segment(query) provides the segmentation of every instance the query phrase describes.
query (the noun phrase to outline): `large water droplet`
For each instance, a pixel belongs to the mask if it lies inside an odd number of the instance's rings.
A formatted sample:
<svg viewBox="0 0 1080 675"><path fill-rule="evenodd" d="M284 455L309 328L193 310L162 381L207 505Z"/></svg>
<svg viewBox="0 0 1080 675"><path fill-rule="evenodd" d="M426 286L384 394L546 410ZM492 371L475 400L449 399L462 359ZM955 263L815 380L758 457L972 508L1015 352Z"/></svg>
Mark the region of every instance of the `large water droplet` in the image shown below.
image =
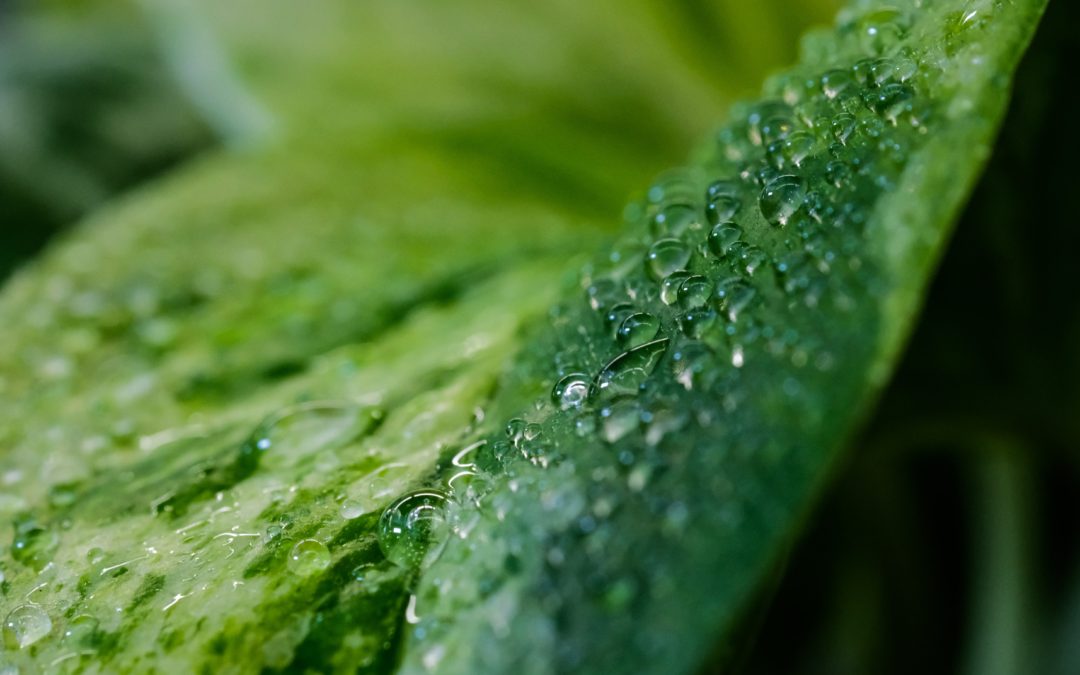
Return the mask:
<svg viewBox="0 0 1080 675"><path fill-rule="evenodd" d="M706 218L710 226L714 226L718 223L730 220L740 209L742 205L741 194L741 188L738 182L733 180L719 180L709 185L706 191Z"/></svg>
<svg viewBox="0 0 1080 675"><path fill-rule="evenodd" d="M624 348L631 348L639 346L655 338L660 328L660 321L652 315L644 312L637 312L625 318L617 332L617 339Z"/></svg>
<svg viewBox="0 0 1080 675"><path fill-rule="evenodd" d="M785 139L783 147L783 155L790 163L797 167L801 166L805 160L813 152L816 142L816 138L810 132L804 131L795 131Z"/></svg>
<svg viewBox="0 0 1080 675"><path fill-rule="evenodd" d="M346 520L352 520L357 518L364 514L366 510L362 502L352 499L345 499L340 506L339 512L342 518Z"/></svg>
<svg viewBox="0 0 1080 675"><path fill-rule="evenodd" d="M663 303L667 305L673 305L678 299L678 292L684 280L690 277L692 273L685 271L679 271L670 275L663 280L660 285L660 298Z"/></svg>
<svg viewBox="0 0 1080 675"><path fill-rule="evenodd" d="M39 526L33 521L24 521L16 524L14 537L10 550L11 555L16 561L33 569L39 571L49 564L59 544L59 536L54 530Z"/></svg>
<svg viewBox="0 0 1080 675"><path fill-rule="evenodd" d="M651 223L653 236L676 236L682 233L699 221L698 211L690 203L678 203L666 206L656 213Z"/></svg>
<svg viewBox="0 0 1080 675"><path fill-rule="evenodd" d="M688 311L679 317L680 328L685 335L692 338L701 338L715 322L716 318L716 312L710 308L704 307Z"/></svg>
<svg viewBox="0 0 1080 675"><path fill-rule="evenodd" d="M16 650L25 648L37 642L49 634L52 629L52 622L46 611L36 604L24 604L13 609L6 617L3 624L3 633L4 643L8 649Z"/></svg>
<svg viewBox="0 0 1080 675"><path fill-rule="evenodd" d="M708 243L710 249L716 256L721 257L725 254L731 245L738 241L742 235L742 229L732 221L727 221L716 224L710 232Z"/></svg>
<svg viewBox="0 0 1080 675"><path fill-rule="evenodd" d="M288 559L288 567L290 571L300 576L308 576L326 569L330 566L332 560L330 552L324 544L314 539L305 539L295 544L291 550Z"/></svg>
<svg viewBox="0 0 1080 675"><path fill-rule="evenodd" d="M605 325L612 334L615 334L626 318L638 311L636 307L629 303L619 303L609 308L604 316Z"/></svg>
<svg viewBox="0 0 1080 675"><path fill-rule="evenodd" d="M241 473L254 472L264 461L275 467L294 465L304 458L320 452L335 450L368 433L378 425L382 418L382 411L376 408L364 408L349 402L315 401L291 406L269 417L257 427L249 439L241 446L238 467Z"/></svg>
<svg viewBox="0 0 1080 675"><path fill-rule="evenodd" d="M911 100L914 96L914 91L905 84L893 83L885 86L873 93L868 102L874 110L895 125L899 117L909 110Z"/></svg>
<svg viewBox="0 0 1080 675"><path fill-rule="evenodd" d="M596 311L602 311L616 303L625 300L625 291L620 284L611 279L604 278L595 280L586 288L586 296L590 307Z"/></svg>
<svg viewBox="0 0 1080 675"><path fill-rule="evenodd" d="M684 269L691 256L691 250L685 243L678 239L668 238L657 240L649 250L646 257L647 268L656 281L660 281L674 272Z"/></svg>
<svg viewBox="0 0 1080 675"><path fill-rule="evenodd" d="M854 84L854 79L850 71L845 69L836 69L826 72L821 79L822 90L826 97L832 99L839 95L849 88Z"/></svg>
<svg viewBox="0 0 1080 675"><path fill-rule="evenodd" d="M679 305L684 309L692 309L700 307L706 304L713 290L712 282L707 278L701 275L692 275L683 281L678 293Z"/></svg>
<svg viewBox="0 0 1080 675"><path fill-rule="evenodd" d="M621 354L608 363L597 377L596 384L597 389L602 396L636 394L660 361L667 347L668 339L662 338L644 344Z"/></svg>
<svg viewBox="0 0 1080 675"><path fill-rule="evenodd" d="M773 225L784 226L802 205L805 195L805 185L802 179L793 175L783 175L776 178L766 185L761 194L760 201L760 208L764 217Z"/></svg>
<svg viewBox="0 0 1080 675"><path fill-rule="evenodd" d="M840 112L832 119L830 127L834 138L842 144L846 144L856 126L857 117L849 112Z"/></svg>
<svg viewBox="0 0 1080 675"><path fill-rule="evenodd" d="M590 385L588 376L580 373L572 373L565 376L558 381L552 391L552 400L563 410L582 407L588 397Z"/></svg>
<svg viewBox="0 0 1080 675"><path fill-rule="evenodd" d="M99 624L99 620L95 617L85 614L76 616L67 622L63 635L63 641L72 646L87 646L91 645L98 635Z"/></svg>
<svg viewBox="0 0 1080 675"><path fill-rule="evenodd" d="M436 560L445 545L450 529L446 513L448 498L444 493L431 489L423 489L402 496L387 508L380 517L378 534L380 548L387 559L404 568L416 570L424 569Z"/></svg>

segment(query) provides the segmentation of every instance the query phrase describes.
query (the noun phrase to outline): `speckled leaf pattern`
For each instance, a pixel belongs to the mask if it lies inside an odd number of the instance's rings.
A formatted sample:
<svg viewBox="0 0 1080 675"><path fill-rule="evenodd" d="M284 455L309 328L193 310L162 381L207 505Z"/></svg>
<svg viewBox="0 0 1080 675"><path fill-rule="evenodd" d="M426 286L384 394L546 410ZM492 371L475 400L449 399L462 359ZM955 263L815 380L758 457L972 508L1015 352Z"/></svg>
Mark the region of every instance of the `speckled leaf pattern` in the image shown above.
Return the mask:
<svg viewBox="0 0 1080 675"><path fill-rule="evenodd" d="M489 126L470 96L436 98L442 108L404 121L398 112L424 110L423 96L380 97L378 77L350 77L330 47L290 64L289 41L271 48L243 5L206 9L231 30L240 66L290 142L211 157L102 211L7 286L1 298L0 373L1 512L12 540L0 560L4 666L92 672L690 672L730 634L757 585L775 564L893 365L951 224L990 151L1015 66L1043 8L1040 0L853 2L831 28L804 37L800 64L768 81L758 101L735 106L726 124L699 145L687 166L663 173L625 209L618 239L589 194L611 195L679 137L681 107L660 107L597 131L598 109L649 98L631 84L596 88L576 105L557 100L557 79L538 88L563 115ZM365 18L414 36L483 30L440 10L372 5L327 18L322 30ZM660 54L660 40L645 46L648 81L700 115L710 102L695 72ZM323 112L304 85L306 68L320 68L380 103L355 116ZM531 11L570 33L583 10L556 3L495 22L526 49ZM433 91L456 77L471 83L483 53L462 39L444 74L426 73ZM538 84L567 66L545 46L549 71L528 74ZM611 71L583 34L568 43ZM493 90L506 94L522 71L509 67ZM629 22L660 20L632 2Z"/></svg>

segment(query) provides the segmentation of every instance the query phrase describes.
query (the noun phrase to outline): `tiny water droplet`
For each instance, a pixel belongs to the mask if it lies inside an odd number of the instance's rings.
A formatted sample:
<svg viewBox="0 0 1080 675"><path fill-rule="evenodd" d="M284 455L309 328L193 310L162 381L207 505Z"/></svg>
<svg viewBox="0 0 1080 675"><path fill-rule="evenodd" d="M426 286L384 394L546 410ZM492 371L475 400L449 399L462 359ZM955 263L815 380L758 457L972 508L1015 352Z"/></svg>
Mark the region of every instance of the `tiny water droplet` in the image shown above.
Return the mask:
<svg viewBox="0 0 1080 675"><path fill-rule="evenodd" d="M387 508L380 517L378 536L380 548L387 559L400 566L409 569L424 569L436 560L446 542L450 530L446 512L448 498L444 493L431 489L422 489L402 496Z"/></svg>
<svg viewBox="0 0 1080 675"><path fill-rule="evenodd" d="M52 621L44 609L37 605L27 603L14 608L6 617L3 624L3 633L4 643L8 649L15 650L26 648L41 640L52 631Z"/></svg>
<svg viewBox="0 0 1080 675"><path fill-rule="evenodd" d="M288 560L288 567L290 571L300 576L308 576L326 569L330 566L332 560L330 552L324 544L314 539L305 539L295 544L290 552Z"/></svg>
<svg viewBox="0 0 1080 675"><path fill-rule="evenodd" d="M649 250L646 257L647 268L655 280L660 281L674 272L685 268L691 256L691 249L679 239L667 238L658 240Z"/></svg>
<svg viewBox="0 0 1080 675"><path fill-rule="evenodd" d="M792 175L783 175L776 178L766 185L761 194L759 206L763 215L772 225L784 226L802 205L805 195L805 185L800 177Z"/></svg>

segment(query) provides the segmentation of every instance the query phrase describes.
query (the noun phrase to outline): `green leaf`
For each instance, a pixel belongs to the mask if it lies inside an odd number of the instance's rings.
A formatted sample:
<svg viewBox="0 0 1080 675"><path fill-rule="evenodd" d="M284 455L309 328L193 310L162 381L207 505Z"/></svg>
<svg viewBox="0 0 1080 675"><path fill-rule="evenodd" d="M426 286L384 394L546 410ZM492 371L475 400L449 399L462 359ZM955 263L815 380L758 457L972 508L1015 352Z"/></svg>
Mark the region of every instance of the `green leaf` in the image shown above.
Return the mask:
<svg viewBox="0 0 1080 675"><path fill-rule="evenodd" d="M296 21L287 37L262 25L269 15L221 4L208 10L234 46L252 91L276 113L277 144L212 157L98 214L3 291L0 318L18 329L0 335L0 440L6 448L0 510L14 520L1 583L8 661L78 670L254 670L502 672L687 672L733 629L751 594L780 556L891 369L952 222L984 162L1007 99L1008 81L1044 3L987 1L878 6L855 2L832 29L806 38L800 66L770 81L760 102L735 107L730 122L699 148L690 167L664 174L626 210L624 232L615 243L600 244L608 205L717 104L695 71L657 37L628 72L577 19L617 41L620 31L674 20L647 3L584 9L566 2L499 16L494 38L468 13L400 5L341 6L341 14ZM416 64L408 88L378 73L377 54ZM356 40L355 25L376 25L393 37L388 52ZM539 22L570 34L568 53L530 27ZM575 255L597 245L605 252L577 278ZM367 107L329 108L320 92L328 88ZM488 65L495 44L516 50L503 68ZM573 96L558 88L575 68Z"/></svg>

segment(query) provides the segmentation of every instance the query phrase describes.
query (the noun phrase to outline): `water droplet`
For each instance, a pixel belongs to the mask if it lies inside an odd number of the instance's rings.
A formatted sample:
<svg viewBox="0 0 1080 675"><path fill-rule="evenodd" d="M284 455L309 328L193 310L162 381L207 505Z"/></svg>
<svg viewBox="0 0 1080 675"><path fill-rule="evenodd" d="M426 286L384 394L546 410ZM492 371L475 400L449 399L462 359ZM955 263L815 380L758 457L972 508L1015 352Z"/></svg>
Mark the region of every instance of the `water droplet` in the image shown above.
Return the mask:
<svg viewBox="0 0 1080 675"><path fill-rule="evenodd" d="M740 278L731 278L718 284L715 295L716 295L718 308L725 313L729 321L737 321L739 316L755 297L756 293L755 289Z"/></svg>
<svg viewBox="0 0 1080 675"><path fill-rule="evenodd" d="M742 234L741 228L733 222L727 221L716 224L711 231L709 237L709 248L716 256L721 257L726 253L729 247L741 238Z"/></svg>
<svg viewBox="0 0 1080 675"><path fill-rule="evenodd" d="M748 139L755 145L759 146L767 142L763 127L770 121L776 118L783 119L789 115L790 107L782 101L764 101L754 106L746 117Z"/></svg>
<svg viewBox="0 0 1080 675"><path fill-rule="evenodd" d="M371 502L378 503L390 497L397 491L397 487L408 471L408 466L400 462L393 462L379 467L367 475L364 479L367 486L367 496Z"/></svg>
<svg viewBox="0 0 1080 675"><path fill-rule="evenodd" d="M677 236L699 221L698 211L690 203L678 203L669 205L663 208L653 217L651 225L653 235L658 237L665 236Z"/></svg>
<svg viewBox="0 0 1080 675"><path fill-rule="evenodd" d="M692 390L698 377L706 371L713 358L709 348L700 342L689 342L679 346L672 355L672 367L675 378L687 391Z"/></svg>
<svg viewBox="0 0 1080 675"><path fill-rule="evenodd" d="M851 169L846 163L839 161L832 161L827 164L825 168L825 176L829 183L838 188L842 188L846 186L851 177L852 173Z"/></svg>
<svg viewBox="0 0 1080 675"><path fill-rule="evenodd" d="M101 563L105 558L105 551L99 547L93 547L88 550L86 555L87 561L93 565Z"/></svg>
<svg viewBox="0 0 1080 675"><path fill-rule="evenodd" d="M841 112L836 115L831 122L831 130L834 138L842 144L846 144L856 125L856 116L848 112Z"/></svg>
<svg viewBox="0 0 1080 675"><path fill-rule="evenodd" d="M713 285L709 279L701 275L691 275L684 280L679 289L678 295L679 305L684 309L693 309L702 306L706 304L713 290Z"/></svg>
<svg viewBox="0 0 1080 675"><path fill-rule="evenodd" d="M295 544L290 552L288 560L288 567L291 572L300 576L308 576L327 569L332 561L330 552L324 544L314 539L305 539Z"/></svg>
<svg viewBox="0 0 1080 675"><path fill-rule="evenodd" d="M37 571L43 569L51 560L59 545L59 536L55 531L38 526L34 521L24 521L16 524L14 537L10 550L11 556L18 562Z"/></svg>
<svg viewBox="0 0 1080 675"><path fill-rule="evenodd" d="M901 15L898 10L891 8L883 8L871 12L863 16L858 25L861 44L864 50L873 54L881 54L898 43L903 37L903 28L900 23Z"/></svg>
<svg viewBox="0 0 1080 675"><path fill-rule="evenodd" d="M679 321L682 332L689 337L694 338L701 338L715 322L717 316L715 311L710 308L705 307L689 311L680 316Z"/></svg>
<svg viewBox="0 0 1080 675"><path fill-rule="evenodd" d="M659 281L676 271L684 269L691 256L691 249L679 239L667 238L659 240L650 248L646 257L647 267L653 278Z"/></svg>
<svg viewBox="0 0 1080 675"><path fill-rule="evenodd" d="M782 175L771 181L762 191L759 205L763 215L772 225L784 226L802 205L805 194L805 185L800 177L792 175Z"/></svg>
<svg viewBox="0 0 1080 675"><path fill-rule="evenodd" d="M770 144L785 139L795 128L792 119L786 114L779 115L775 115L763 121L761 125L761 133L762 141L766 144Z"/></svg>
<svg viewBox="0 0 1080 675"><path fill-rule="evenodd" d="M660 289L660 298L663 303L667 305L673 305L678 299L678 292L684 280L691 276L691 272L679 271L668 276L661 282Z"/></svg>
<svg viewBox="0 0 1080 675"><path fill-rule="evenodd" d="M586 294L588 302L591 308L596 311L602 311L621 300L625 300L625 292L619 284L611 279L597 279L590 284L586 290Z"/></svg>
<svg viewBox="0 0 1080 675"><path fill-rule="evenodd" d="M572 373L565 376L558 381L552 391L552 399L562 410L581 407L587 399L590 387L588 376L580 373Z"/></svg>
<svg viewBox="0 0 1080 675"><path fill-rule="evenodd" d="M63 635L63 641L68 644L75 646L89 646L96 638L99 626L99 622L97 618L84 614L75 617L68 622Z"/></svg>
<svg viewBox="0 0 1080 675"><path fill-rule="evenodd" d="M685 201L692 197L696 189L696 182L691 174L679 169L666 172L657 177L647 192L647 199L649 203L654 204L670 203L677 200Z"/></svg>
<svg viewBox="0 0 1080 675"><path fill-rule="evenodd" d="M733 180L719 180L710 184L706 191L706 219L710 226L714 226L718 223L730 220L738 213L742 206L741 189L739 183Z"/></svg>
<svg viewBox="0 0 1080 675"><path fill-rule="evenodd" d="M61 509L70 506L75 502L77 495L77 485L70 483L61 483L49 487L48 499L50 504L53 508Z"/></svg>
<svg viewBox="0 0 1080 675"><path fill-rule="evenodd" d="M365 509L362 503L356 500L351 499L347 499L341 503L339 511L342 518L346 520L351 520L359 517L365 513Z"/></svg>
<svg viewBox="0 0 1080 675"><path fill-rule="evenodd" d="M600 433L602 439L609 443L614 443L624 437L640 425L640 409L634 401L624 400L615 402L601 409L598 414Z"/></svg>
<svg viewBox="0 0 1080 675"><path fill-rule="evenodd" d="M650 314L643 312L637 312L625 318L617 332L617 338L621 346L625 348L631 348L639 346L655 338L660 328L660 320Z"/></svg>
<svg viewBox="0 0 1080 675"><path fill-rule="evenodd" d="M264 420L241 447L237 467L241 474L254 472L264 461L275 467L292 466L305 457L324 451L335 450L370 432L382 420L382 411L376 408L363 408L350 402L314 401L290 406Z"/></svg>
<svg viewBox="0 0 1080 675"><path fill-rule="evenodd" d="M843 69L835 69L827 72L821 77L822 91L828 99L834 99L854 84L854 80L850 71Z"/></svg>
<svg viewBox="0 0 1080 675"><path fill-rule="evenodd" d="M792 164L797 167L801 166L805 159L812 153L816 143L815 137L810 132L804 131L795 131L788 136L784 141L783 150L784 157Z"/></svg>
<svg viewBox="0 0 1080 675"><path fill-rule="evenodd" d="M869 101L871 107L885 118L895 125L898 118L910 109L910 102L914 95L914 91L906 85L897 83L891 83L874 92Z"/></svg>
<svg viewBox="0 0 1080 675"><path fill-rule="evenodd" d="M636 394L660 361L667 347L668 339L662 338L644 344L622 353L607 364L599 374L596 381L597 389L602 396Z"/></svg>
<svg viewBox="0 0 1080 675"><path fill-rule="evenodd" d="M615 334L625 319L638 310L634 305L627 303L620 303L609 308L604 317L605 324L608 330Z"/></svg>
<svg viewBox="0 0 1080 675"><path fill-rule="evenodd" d="M49 616L40 606L33 604L25 604L17 607L8 614L3 623L3 636L6 647L13 650L25 648L39 641L49 634L52 629L52 622Z"/></svg>
<svg viewBox="0 0 1080 675"><path fill-rule="evenodd" d="M522 441L528 422L520 418L512 418L507 424L505 428L505 433L510 442L516 447Z"/></svg>
<svg viewBox="0 0 1080 675"><path fill-rule="evenodd" d="M446 513L448 497L438 490L423 489L404 495L383 511L379 523L379 546L388 560L406 569L424 569L436 560L446 542L450 530Z"/></svg>
<svg viewBox="0 0 1080 675"><path fill-rule="evenodd" d="M767 261L768 257L764 250L755 246L748 246L741 254L740 256L744 269L748 275L753 276L756 271Z"/></svg>

